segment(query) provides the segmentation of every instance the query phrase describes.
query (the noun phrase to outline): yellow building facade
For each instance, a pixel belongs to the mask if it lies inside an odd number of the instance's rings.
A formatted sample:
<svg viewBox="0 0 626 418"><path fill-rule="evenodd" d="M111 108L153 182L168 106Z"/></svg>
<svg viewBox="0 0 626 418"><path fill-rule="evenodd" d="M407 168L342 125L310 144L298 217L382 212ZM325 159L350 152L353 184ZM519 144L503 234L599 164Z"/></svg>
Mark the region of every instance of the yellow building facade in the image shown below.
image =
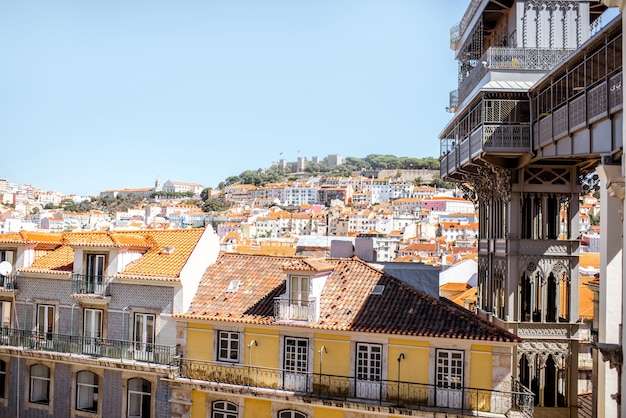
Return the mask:
<svg viewBox="0 0 626 418"><path fill-rule="evenodd" d="M511 380L512 351L517 338L446 300L432 298L358 260L314 259L224 254L205 272L189 312L178 316L178 335L182 352L179 378L169 380L173 416L200 418L266 417L270 418L410 416L471 416L482 412L501 416L514 411L525 417L532 415L532 396Z"/></svg>

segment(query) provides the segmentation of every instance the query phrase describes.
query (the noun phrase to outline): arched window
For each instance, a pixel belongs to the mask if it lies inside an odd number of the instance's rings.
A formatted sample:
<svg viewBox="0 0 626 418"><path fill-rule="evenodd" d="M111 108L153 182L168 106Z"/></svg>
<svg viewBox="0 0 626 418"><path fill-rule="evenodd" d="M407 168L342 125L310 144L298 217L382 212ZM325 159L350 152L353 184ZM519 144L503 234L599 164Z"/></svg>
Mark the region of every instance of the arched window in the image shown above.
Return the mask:
<svg viewBox="0 0 626 418"><path fill-rule="evenodd" d="M212 413L211 418L238 418L238 406L233 403L225 401L215 401L212 405Z"/></svg>
<svg viewBox="0 0 626 418"><path fill-rule="evenodd" d="M151 383L145 379L139 378L133 378L128 380L127 418L150 418L151 404Z"/></svg>
<svg viewBox="0 0 626 418"><path fill-rule="evenodd" d="M35 364L30 367L30 395L29 399L31 403L48 404L49 402L50 374L50 370L47 366L40 364Z"/></svg>
<svg viewBox="0 0 626 418"><path fill-rule="evenodd" d="M93 412L97 412L98 390L98 375L89 371L82 371L77 373L76 382L76 409L79 410Z"/></svg>
<svg viewBox="0 0 626 418"><path fill-rule="evenodd" d="M278 417L279 418L307 418L307 415L301 412L293 410L284 410L279 412Z"/></svg>

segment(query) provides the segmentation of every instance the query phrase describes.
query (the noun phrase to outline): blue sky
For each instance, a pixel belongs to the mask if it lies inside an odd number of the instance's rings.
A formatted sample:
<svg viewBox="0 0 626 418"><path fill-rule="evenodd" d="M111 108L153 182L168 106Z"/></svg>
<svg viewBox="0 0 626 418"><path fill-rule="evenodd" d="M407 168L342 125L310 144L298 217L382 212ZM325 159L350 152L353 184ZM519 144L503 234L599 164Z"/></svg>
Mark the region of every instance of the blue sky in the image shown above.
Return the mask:
<svg viewBox="0 0 626 418"><path fill-rule="evenodd" d="M214 187L225 178L248 169L267 167L282 156L288 160L331 154L362 157L372 153L414 157L439 156L438 134L451 117L445 110L449 92L455 89L457 68L449 44L449 28L460 20L470 1L366 0L279 0L95 1L4 1L0 6L0 152L2 156L0 178L58 192L94 195L105 189L152 186L156 177Z"/></svg>

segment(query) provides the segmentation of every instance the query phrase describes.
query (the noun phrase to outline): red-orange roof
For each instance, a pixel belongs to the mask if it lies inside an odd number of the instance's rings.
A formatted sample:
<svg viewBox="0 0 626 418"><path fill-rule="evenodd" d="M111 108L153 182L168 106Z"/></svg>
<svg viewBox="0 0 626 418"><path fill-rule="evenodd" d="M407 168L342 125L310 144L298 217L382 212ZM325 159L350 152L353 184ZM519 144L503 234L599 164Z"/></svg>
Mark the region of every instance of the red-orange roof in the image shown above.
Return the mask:
<svg viewBox="0 0 626 418"><path fill-rule="evenodd" d="M319 275L326 268L330 268L321 294L319 320L311 324L291 323L287 325L333 330L408 335L418 336L513 342L519 340L513 334L486 321L444 298L433 299L401 281L380 271L357 259L321 259L309 260L293 257L274 257L223 253L205 272L188 313L176 316L183 318L198 320L227 321L260 324L274 324L274 299L286 291L286 280L290 271L306 264L312 275ZM225 292L232 280L241 281L236 292ZM370 293L374 285L384 285L383 294L375 295Z"/></svg>

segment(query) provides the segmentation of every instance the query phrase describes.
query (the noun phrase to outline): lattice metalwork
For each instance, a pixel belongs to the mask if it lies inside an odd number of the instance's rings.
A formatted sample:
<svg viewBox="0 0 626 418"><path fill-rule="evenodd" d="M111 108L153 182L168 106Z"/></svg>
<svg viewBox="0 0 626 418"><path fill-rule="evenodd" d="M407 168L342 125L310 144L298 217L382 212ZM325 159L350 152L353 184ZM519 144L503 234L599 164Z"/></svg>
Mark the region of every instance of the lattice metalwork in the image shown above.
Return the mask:
<svg viewBox="0 0 626 418"><path fill-rule="evenodd" d="M569 114L570 126L573 127L585 123L586 119L586 96L580 96L570 102L569 110Z"/></svg>
<svg viewBox="0 0 626 418"><path fill-rule="evenodd" d="M530 125L485 125L483 128L484 148L526 148L530 150L530 134L531 130Z"/></svg>
<svg viewBox="0 0 626 418"><path fill-rule="evenodd" d="M622 84L622 72L614 76L609 79L608 87L609 91L609 107L612 109L619 105L621 105L623 101Z"/></svg>
<svg viewBox="0 0 626 418"><path fill-rule="evenodd" d="M590 119L603 114L607 111L607 87L605 83L599 85L588 91L587 96L588 100L587 107L587 117Z"/></svg>

